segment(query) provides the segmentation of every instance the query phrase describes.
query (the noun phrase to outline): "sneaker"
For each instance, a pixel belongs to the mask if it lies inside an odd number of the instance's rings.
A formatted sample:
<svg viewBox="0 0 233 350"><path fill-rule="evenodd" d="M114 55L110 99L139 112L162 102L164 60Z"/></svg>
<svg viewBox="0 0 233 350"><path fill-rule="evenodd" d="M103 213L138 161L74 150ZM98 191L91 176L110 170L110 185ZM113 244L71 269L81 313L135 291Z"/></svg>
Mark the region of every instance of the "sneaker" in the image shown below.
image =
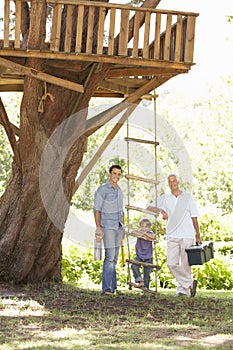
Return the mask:
<svg viewBox="0 0 233 350"><path fill-rule="evenodd" d="M176 294L176 296L181 297L187 297L187 294L179 292L179 293Z"/></svg>
<svg viewBox="0 0 233 350"><path fill-rule="evenodd" d="M194 297L196 294L196 290L198 282L197 280L193 280L192 288L191 286L190 289L190 297Z"/></svg>
<svg viewBox="0 0 233 350"><path fill-rule="evenodd" d="M114 293L114 291L110 290L106 290L108 291L104 291L103 294L108 295L113 295Z"/></svg>

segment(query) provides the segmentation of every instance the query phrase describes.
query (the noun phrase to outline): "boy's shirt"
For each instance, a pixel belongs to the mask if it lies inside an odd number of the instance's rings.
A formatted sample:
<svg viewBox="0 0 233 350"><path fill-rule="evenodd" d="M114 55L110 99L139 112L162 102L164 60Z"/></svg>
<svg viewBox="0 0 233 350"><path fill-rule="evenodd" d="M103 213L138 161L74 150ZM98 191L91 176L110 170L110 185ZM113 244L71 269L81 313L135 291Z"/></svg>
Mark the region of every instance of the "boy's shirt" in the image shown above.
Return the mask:
<svg viewBox="0 0 233 350"><path fill-rule="evenodd" d="M140 238L138 238L135 247L137 256L141 259L143 260L152 258L153 256L153 252L152 241L148 241ZM150 234L154 236L154 233L151 231L149 231Z"/></svg>

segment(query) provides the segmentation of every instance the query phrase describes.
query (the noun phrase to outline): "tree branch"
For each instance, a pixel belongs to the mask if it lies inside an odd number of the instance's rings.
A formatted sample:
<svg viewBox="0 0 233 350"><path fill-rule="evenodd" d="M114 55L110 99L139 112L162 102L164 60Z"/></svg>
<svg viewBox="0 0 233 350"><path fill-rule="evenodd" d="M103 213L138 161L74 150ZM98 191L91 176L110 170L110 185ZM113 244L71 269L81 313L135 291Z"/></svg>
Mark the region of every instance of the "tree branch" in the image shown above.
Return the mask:
<svg viewBox="0 0 233 350"><path fill-rule="evenodd" d="M10 122L3 104L1 97L0 98L0 111L1 123L3 126L6 132L7 136L12 148L14 154L15 160L16 163L19 169L21 169L21 163L18 146L17 143L14 132L13 130Z"/></svg>

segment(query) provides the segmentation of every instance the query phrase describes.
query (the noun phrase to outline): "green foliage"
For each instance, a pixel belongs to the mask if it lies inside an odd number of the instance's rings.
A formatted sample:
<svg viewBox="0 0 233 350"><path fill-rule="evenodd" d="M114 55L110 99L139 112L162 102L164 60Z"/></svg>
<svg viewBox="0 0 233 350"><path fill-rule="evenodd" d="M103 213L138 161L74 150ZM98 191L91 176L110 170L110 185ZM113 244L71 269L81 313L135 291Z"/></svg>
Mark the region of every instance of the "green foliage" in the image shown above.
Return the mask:
<svg viewBox="0 0 233 350"><path fill-rule="evenodd" d="M198 271L198 278L199 286L202 288L216 290L229 290L233 289L233 275L232 266L225 259L221 258L213 258L215 259L211 260L203 265L201 267Z"/></svg>
<svg viewBox="0 0 233 350"><path fill-rule="evenodd" d="M200 219L200 227L201 237L203 241L207 241L211 240L216 242L219 241L228 241L232 240L232 229L230 225L227 225L219 219L219 216L211 212L209 213L203 214Z"/></svg>
<svg viewBox="0 0 233 350"><path fill-rule="evenodd" d="M4 192L7 184L8 184L11 172L11 168L12 158L13 153L7 137L4 128L0 124L0 137L1 141L0 148L0 196ZM22 95L21 93L16 93L12 94L8 93L1 93L1 98L8 116L11 122L18 126L19 122L19 108Z"/></svg>
<svg viewBox="0 0 233 350"><path fill-rule="evenodd" d="M0 124L0 137L1 141L0 150L0 193L3 193L9 180L11 170L12 154L11 149L4 130L2 126Z"/></svg>
<svg viewBox="0 0 233 350"><path fill-rule="evenodd" d="M63 248L62 269L62 273L63 281L70 284L74 285L78 285L86 278L96 284L101 284L101 271L102 263L99 261L94 261L93 256L93 252L91 249L87 249L84 253L78 247L74 245L69 245L71 246Z"/></svg>
<svg viewBox="0 0 233 350"><path fill-rule="evenodd" d="M221 246L218 250L224 257L227 256L232 259L233 257L233 242L229 242L229 244L225 244Z"/></svg>

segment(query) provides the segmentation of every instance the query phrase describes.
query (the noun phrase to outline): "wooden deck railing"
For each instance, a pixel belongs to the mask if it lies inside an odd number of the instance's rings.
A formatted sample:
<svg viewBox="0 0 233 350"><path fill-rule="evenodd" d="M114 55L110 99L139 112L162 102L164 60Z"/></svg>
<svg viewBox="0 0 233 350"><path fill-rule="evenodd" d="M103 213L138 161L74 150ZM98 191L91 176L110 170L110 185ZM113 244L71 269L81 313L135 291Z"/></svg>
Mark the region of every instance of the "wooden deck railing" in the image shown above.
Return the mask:
<svg viewBox="0 0 233 350"><path fill-rule="evenodd" d="M123 5L77 0L47 0L49 9L46 30L46 44L43 50L47 50L51 52L59 52L81 54L87 54L128 57L138 58L146 60L161 60L177 62L192 63L193 59L195 26L195 21L198 14L192 13L141 8ZM25 49L27 46L21 32L22 0L4 0L4 8L3 29L0 34L3 41L2 49Z"/></svg>

